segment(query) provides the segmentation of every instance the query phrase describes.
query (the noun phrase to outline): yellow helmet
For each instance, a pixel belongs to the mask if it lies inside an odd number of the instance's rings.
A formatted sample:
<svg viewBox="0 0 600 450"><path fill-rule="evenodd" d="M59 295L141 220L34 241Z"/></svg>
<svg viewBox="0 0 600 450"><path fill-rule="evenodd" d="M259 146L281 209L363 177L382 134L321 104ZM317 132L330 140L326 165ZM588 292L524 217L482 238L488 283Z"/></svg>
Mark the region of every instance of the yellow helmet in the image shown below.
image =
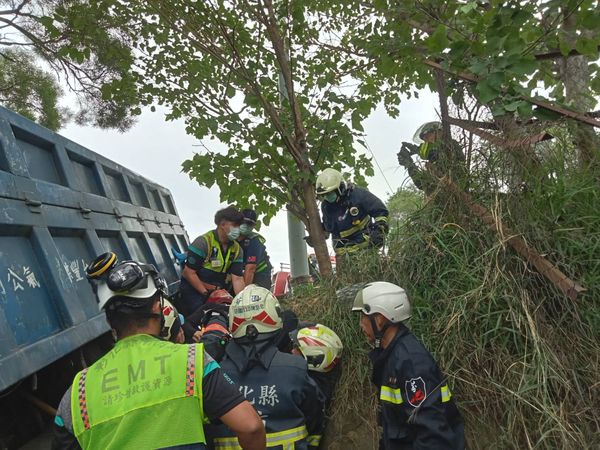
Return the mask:
<svg viewBox="0 0 600 450"><path fill-rule="evenodd" d="M332 168L325 168L318 176L316 182L316 195L324 195L330 192L338 190L344 181L342 174L338 171Z"/></svg>
<svg viewBox="0 0 600 450"><path fill-rule="evenodd" d="M295 336L294 341L300 351L308 363L308 369L318 372L329 372L337 365L340 360L343 347L341 340L335 332L325 325L317 324L313 326L301 328Z"/></svg>
<svg viewBox="0 0 600 450"><path fill-rule="evenodd" d="M234 338L238 338L276 331L281 329L283 325L281 314L281 307L276 297L269 290L256 285L250 284L234 298L229 310L229 327Z"/></svg>

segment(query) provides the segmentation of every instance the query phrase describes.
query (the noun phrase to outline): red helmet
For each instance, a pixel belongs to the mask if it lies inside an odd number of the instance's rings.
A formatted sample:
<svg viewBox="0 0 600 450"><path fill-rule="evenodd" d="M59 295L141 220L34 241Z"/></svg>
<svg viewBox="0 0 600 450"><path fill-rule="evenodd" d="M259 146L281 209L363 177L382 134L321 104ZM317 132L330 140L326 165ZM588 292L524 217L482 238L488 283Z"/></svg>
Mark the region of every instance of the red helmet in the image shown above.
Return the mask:
<svg viewBox="0 0 600 450"><path fill-rule="evenodd" d="M212 292L205 303L210 303L230 305L232 303L233 299L232 295L228 291L224 289L220 289Z"/></svg>

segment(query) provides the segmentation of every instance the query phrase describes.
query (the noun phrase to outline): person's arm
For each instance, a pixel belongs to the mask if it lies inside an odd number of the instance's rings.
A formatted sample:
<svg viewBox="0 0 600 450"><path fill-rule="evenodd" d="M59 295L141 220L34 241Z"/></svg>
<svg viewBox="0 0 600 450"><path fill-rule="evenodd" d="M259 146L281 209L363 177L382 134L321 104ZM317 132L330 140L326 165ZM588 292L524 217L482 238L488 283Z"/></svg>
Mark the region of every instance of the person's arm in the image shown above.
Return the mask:
<svg viewBox="0 0 600 450"><path fill-rule="evenodd" d="M305 422L308 433L307 440L310 448L318 448L322 436L325 423L324 409L325 403L325 398L312 378L311 378L306 371L305 376L303 392L303 400L300 407L305 417Z"/></svg>
<svg viewBox="0 0 600 450"><path fill-rule="evenodd" d="M403 389L403 402L401 407L405 408L408 419L407 424L409 428L413 430L414 436L413 449L418 450L424 450L434 448L455 448L456 436L455 431L449 422L446 410L448 405L449 397L447 385L432 357L424 349L423 352L415 353L409 362L403 365L401 381L400 385ZM444 397L442 391L447 392Z"/></svg>
<svg viewBox="0 0 600 450"><path fill-rule="evenodd" d="M198 292L203 295L207 295L210 287L199 278L197 271L202 268L208 252L208 245L204 237L200 236L193 241L188 247L186 263L185 264L182 273L183 278Z"/></svg>
<svg viewBox="0 0 600 450"><path fill-rule="evenodd" d="M244 268L244 275L243 279L246 286L247 285L252 284L256 270L257 266L257 264L246 264Z"/></svg>
<svg viewBox="0 0 600 450"><path fill-rule="evenodd" d="M182 275L194 289L203 295L207 295L209 290L207 285L199 278L196 271L187 265L185 265L183 270Z"/></svg>
<svg viewBox="0 0 600 450"><path fill-rule="evenodd" d="M51 450L81 450L79 443L73 433L71 411L71 388L69 388L62 398L55 417L53 428L53 439L51 445Z"/></svg>
<svg viewBox="0 0 600 450"><path fill-rule="evenodd" d="M231 274L231 278L234 292L236 295L243 290L246 286L244 279L244 254L242 249L240 247L239 253L236 258L232 263L229 272Z"/></svg>
<svg viewBox="0 0 600 450"><path fill-rule="evenodd" d="M219 419L237 435L240 446L245 450L264 450L266 446L266 436L263 423L253 406L245 399L229 376L224 372L216 361L204 351L203 394L203 408L206 416L211 420Z"/></svg>
<svg viewBox="0 0 600 450"><path fill-rule="evenodd" d="M266 449L266 435L263 423L253 406L249 402L245 400L223 415L218 418L235 433L238 438L238 442L243 450L262 450Z"/></svg>

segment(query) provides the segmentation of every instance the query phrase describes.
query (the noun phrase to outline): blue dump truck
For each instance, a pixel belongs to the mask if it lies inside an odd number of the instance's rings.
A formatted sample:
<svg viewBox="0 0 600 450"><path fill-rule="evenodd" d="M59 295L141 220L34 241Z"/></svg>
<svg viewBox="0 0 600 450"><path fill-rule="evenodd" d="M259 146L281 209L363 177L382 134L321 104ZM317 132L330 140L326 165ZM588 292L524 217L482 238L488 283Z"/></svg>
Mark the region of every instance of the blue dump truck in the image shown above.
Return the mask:
<svg viewBox="0 0 600 450"><path fill-rule="evenodd" d="M112 341L104 316L99 313L94 295L84 273L86 264L97 255L109 250L116 252L120 259L136 259L153 263L170 283L177 283L179 274L171 256L171 249L182 250L187 248L188 239L169 190L93 152L0 106L0 449L20 448L34 437L48 430L53 411L76 372L94 361L110 348ZM45 448L39 443L27 448Z"/></svg>

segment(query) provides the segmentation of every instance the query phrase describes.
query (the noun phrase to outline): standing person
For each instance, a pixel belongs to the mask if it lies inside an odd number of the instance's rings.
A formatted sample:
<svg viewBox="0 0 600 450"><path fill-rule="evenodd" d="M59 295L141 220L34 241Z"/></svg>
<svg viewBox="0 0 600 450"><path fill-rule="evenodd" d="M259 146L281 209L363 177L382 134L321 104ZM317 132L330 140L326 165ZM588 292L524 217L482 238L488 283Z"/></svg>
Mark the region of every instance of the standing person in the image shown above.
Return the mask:
<svg viewBox="0 0 600 450"><path fill-rule="evenodd" d="M362 248L371 247L381 248L384 244L385 237L389 229L388 224L389 211L380 199L365 189L345 182L340 172L332 168L326 168L318 176L316 182L316 194L322 202L321 206L324 230L332 234L333 247L337 256L351 254Z"/></svg>
<svg viewBox="0 0 600 450"><path fill-rule="evenodd" d="M412 159L412 155L418 154L420 159L445 174L451 174L453 179L461 180L466 171L464 154L455 140L451 140L449 146L445 146L442 140L442 123L434 121L425 123L416 131L413 139L416 144L403 142L400 150L397 155L399 164L405 167L415 186L427 194L431 194L434 190L436 185L435 179L426 171L419 168Z"/></svg>
<svg viewBox="0 0 600 450"><path fill-rule="evenodd" d="M107 320L117 340L115 347L91 366L79 372L61 401L55 420L55 437L52 449L88 449L117 450L159 449L206 450L206 440L203 427L206 418L219 419L234 430L243 449L254 450L265 450L265 434L263 425L255 411L210 356L205 353L202 344L180 345L159 339L163 324L162 307L166 285L153 266L130 261L116 264L116 254L103 254L87 267L88 278L94 280L100 309L105 312Z"/></svg>
<svg viewBox="0 0 600 450"><path fill-rule="evenodd" d="M182 274L180 289L181 298L179 306L185 317L204 304L210 292L219 289L225 288L227 275L231 275L234 292L239 293L245 286L243 276L243 251L237 240L240 236L240 226L244 217L236 208L230 206L217 212L214 219L217 228L198 237L188 246L187 259Z"/></svg>
<svg viewBox="0 0 600 450"><path fill-rule="evenodd" d="M266 289L255 285L250 285L235 297L230 310L229 321L233 339L226 348L222 366L248 400L254 405L264 422L267 433L267 447L279 450L306 450L312 445L317 446L323 424L323 400L315 384L308 375L306 362L302 357L280 352L275 343L282 327L281 309L279 303L272 293ZM224 425L212 427L209 435L215 450L222 450L234 448L237 441L232 431Z"/></svg>
<svg viewBox="0 0 600 450"><path fill-rule="evenodd" d="M378 388L381 411L379 417L383 432L380 443L380 450L423 450L427 449L452 450L461 450L465 448L463 420L454 402L445 378L431 355L409 330L403 322L411 317L411 307L404 289L389 282L374 282L366 285L356 294L352 310L361 312L360 326L367 339L374 347L369 356L373 365L372 381Z"/></svg>
<svg viewBox="0 0 600 450"><path fill-rule="evenodd" d="M244 209L242 212L244 218L240 228L241 235L239 240L244 252L244 281L245 285L255 284L263 287L267 289L271 289L271 278L272 266L268 255L266 251L265 240L262 236L254 231L257 220L257 215L255 211L251 209Z"/></svg>

